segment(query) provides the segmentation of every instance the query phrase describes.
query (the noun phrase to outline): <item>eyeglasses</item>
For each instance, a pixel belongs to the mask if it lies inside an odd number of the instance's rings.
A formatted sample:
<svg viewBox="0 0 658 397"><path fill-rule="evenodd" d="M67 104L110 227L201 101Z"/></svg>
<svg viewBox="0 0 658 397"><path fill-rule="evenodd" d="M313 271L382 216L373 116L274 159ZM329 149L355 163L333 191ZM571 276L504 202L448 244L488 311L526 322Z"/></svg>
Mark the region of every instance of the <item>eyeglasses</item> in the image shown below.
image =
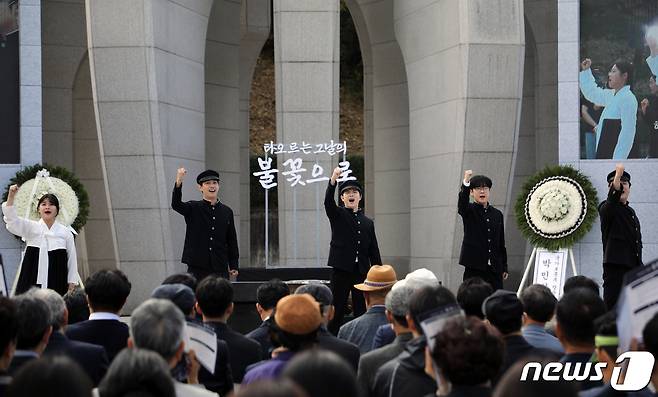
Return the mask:
<svg viewBox="0 0 658 397"><path fill-rule="evenodd" d="M490 188L485 186L481 186L483 187L476 187L472 188L472 190L481 191L485 192L490 190Z"/></svg>

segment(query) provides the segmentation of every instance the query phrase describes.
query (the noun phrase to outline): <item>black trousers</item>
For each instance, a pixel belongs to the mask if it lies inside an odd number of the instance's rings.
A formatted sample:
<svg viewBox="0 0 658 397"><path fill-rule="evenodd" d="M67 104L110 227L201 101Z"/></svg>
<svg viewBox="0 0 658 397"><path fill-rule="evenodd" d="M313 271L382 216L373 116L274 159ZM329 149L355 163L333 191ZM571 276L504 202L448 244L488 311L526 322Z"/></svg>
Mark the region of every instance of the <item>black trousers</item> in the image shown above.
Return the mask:
<svg viewBox="0 0 658 397"><path fill-rule="evenodd" d="M199 282L209 275L218 275L226 279L229 279L228 268L224 271L218 272L211 270L205 267L200 267L192 266L188 265L188 273L192 274L197 280Z"/></svg>
<svg viewBox="0 0 658 397"><path fill-rule="evenodd" d="M463 281L472 278L478 277L489 283L493 287L495 291L503 288L502 274L496 272L491 266L484 270L477 269L466 267L463 276Z"/></svg>
<svg viewBox="0 0 658 397"><path fill-rule="evenodd" d="M343 323L343 319L345 314L348 297L351 291L352 297L352 301L354 316L357 317L366 312L365 300L362 292L354 288L353 285L361 283L365 280L366 275L355 272L349 272L337 269L333 269L331 280L331 285L333 297L333 304L335 308L335 314L333 320L328 324L329 331L336 335L340 327Z"/></svg>
<svg viewBox="0 0 658 397"><path fill-rule="evenodd" d="M624 276L631 268L617 264L603 264L603 291L604 301L608 310L613 309L616 304L621 292Z"/></svg>

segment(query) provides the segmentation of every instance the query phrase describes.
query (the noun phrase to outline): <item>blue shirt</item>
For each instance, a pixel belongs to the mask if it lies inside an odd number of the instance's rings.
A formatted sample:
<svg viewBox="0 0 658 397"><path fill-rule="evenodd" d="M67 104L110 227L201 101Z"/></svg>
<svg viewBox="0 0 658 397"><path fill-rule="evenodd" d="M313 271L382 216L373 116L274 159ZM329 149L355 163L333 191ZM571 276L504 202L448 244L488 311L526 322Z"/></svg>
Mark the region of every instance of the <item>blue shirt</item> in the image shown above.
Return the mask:
<svg viewBox="0 0 658 397"><path fill-rule="evenodd" d="M276 357L252 368L245 375L241 384L248 384L256 381L274 379L278 377L286 365L294 355L296 353L289 351L284 351L279 353Z"/></svg>
<svg viewBox="0 0 658 397"><path fill-rule="evenodd" d="M586 99L595 104L600 105L605 107L602 113L598 124L595 130L596 138L596 146L598 147L604 120L609 119L621 120L621 129L613 155L613 159L627 159L632 147L635 138L638 104L635 96L627 85L616 92L612 89L603 89L597 86L595 79L590 69L580 71L579 77L580 87L582 93Z"/></svg>
<svg viewBox="0 0 658 397"><path fill-rule="evenodd" d="M557 338L546 331L544 327L536 324L530 324L522 329L523 336L529 344L535 347L550 350L562 355L565 353L563 347Z"/></svg>

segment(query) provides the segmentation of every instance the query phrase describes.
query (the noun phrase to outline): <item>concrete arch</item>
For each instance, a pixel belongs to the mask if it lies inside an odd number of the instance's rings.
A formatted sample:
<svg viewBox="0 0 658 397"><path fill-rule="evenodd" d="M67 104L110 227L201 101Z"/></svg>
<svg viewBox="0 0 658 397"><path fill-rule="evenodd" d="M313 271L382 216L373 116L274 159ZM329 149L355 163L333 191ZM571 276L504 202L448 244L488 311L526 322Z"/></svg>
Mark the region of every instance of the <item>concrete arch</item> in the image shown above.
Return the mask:
<svg viewBox="0 0 658 397"><path fill-rule="evenodd" d="M410 228L409 185L410 181L409 152L409 106L406 70L399 44L395 38L393 0L366 1L347 0L346 3L352 15L359 38L364 66L364 143L367 209L376 220L379 245L383 261L394 264L401 275L409 271L410 259Z"/></svg>

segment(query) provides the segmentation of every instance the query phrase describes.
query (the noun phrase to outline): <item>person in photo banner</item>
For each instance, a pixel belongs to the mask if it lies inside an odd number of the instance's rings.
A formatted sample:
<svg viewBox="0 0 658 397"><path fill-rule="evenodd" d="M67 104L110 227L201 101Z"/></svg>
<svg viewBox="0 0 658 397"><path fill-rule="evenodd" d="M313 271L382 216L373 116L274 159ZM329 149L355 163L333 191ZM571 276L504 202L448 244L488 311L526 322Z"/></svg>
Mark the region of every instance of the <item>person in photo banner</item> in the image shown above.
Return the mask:
<svg viewBox="0 0 658 397"><path fill-rule="evenodd" d="M612 65L608 74L608 90L598 87L591 70L592 61L588 58L582 61L579 82L580 89L584 97L589 101L597 105L605 107L595 130L596 136L596 159L627 159L635 141L638 104L637 100L630 87L633 73L633 65L628 62L621 60Z"/></svg>
<svg viewBox="0 0 658 397"><path fill-rule="evenodd" d="M187 227L183 252L181 261L188 265L188 272L195 276L199 281L211 274L217 274L225 278L235 279L238 275L238 263L239 255L237 237L232 209L220 202L218 198L219 188L219 175L216 171L210 170L204 171L197 176L198 189L202 195L202 200L182 202L182 184L187 171L183 168L178 168L176 180L172 195L172 209L184 216Z"/></svg>
<svg viewBox="0 0 658 397"><path fill-rule="evenodd" d="M628 200L631 188L631 175L625 171L624 164L616 164L615 171L608 174L607 179L609 190L606 200L601 203L598 208L600 217L603 249L603 288L604 302L609 310L614 307L620 294L625 273L637 266L642 266L642 238L639 220L634 210L629 204Z"/></svg>
<svg viewBox="0 0 658 397"><path fill-rule="evenodd" d="M504 233L504 220L502 212L489 204L489 196L492 185L491 179L482 175L473 176L473 170L466 170L458 198L458 213L462 217L464 233L459 262L464 268L463 281L476 276L491 284L494 290L503 289L503 280L508 278L507 265L507 256ZM469 203L469 195L475 202Z"/></svg>
<svg viewBox="0 0 658 397"><path fill-rule="evenodd" d="M641 114L642 112L642 118L649 127L650 142L649 153L649 158L658 158L658 86L656 83L656 76L652 75L649 80L649 88L651 93L652 94L642 100L640 104Z"/></svg>
<svg viewBox="0 0 658 397"><path fill-rule="evenodd" d="M331 226L331 238L328 262L328 266L333 268L331 282L335 312L334 318L329 325L329 330L335 335L342 324L348 297L351 291L354 315L359 316L366 311L364 296L354 285L363 283L369 270L372 265L378 265L382 264L375 231L374 222L365 215L360 205L362 198L362 189L360 184L353 180L347 180L338 186L342 206L337 205L334 197L338 180L342 172L341 168L336 167L327 186L324 202L325 210Z"/></svg>

